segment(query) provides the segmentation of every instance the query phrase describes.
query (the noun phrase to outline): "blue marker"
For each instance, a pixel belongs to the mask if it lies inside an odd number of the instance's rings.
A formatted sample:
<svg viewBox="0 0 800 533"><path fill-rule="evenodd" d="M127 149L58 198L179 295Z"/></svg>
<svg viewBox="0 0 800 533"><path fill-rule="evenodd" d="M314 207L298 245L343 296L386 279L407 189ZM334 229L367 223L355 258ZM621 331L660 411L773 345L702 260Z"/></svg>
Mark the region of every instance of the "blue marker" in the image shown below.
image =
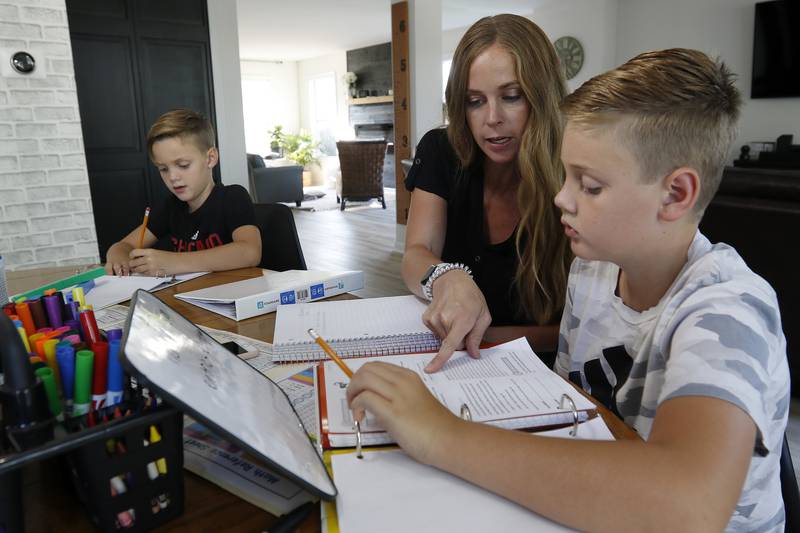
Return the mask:
<svg viewBox="0 0 800 533"><path fill-rule="evenodd" d="M109 406L117 404L121 402L123 397L123 384L124 380L123 371L119 358L120 342L119 338L114 340L109 340L108 359L108 370L106 400L106 405Z"/></svg>
<svg viewBox="0 0 800 533"><path fill-rule="evenodd" d="M56 359L60 373L67 416L71 415L73 401L75 378L75 352L73 347L69 342L63 341L56 344Z"/></svg>

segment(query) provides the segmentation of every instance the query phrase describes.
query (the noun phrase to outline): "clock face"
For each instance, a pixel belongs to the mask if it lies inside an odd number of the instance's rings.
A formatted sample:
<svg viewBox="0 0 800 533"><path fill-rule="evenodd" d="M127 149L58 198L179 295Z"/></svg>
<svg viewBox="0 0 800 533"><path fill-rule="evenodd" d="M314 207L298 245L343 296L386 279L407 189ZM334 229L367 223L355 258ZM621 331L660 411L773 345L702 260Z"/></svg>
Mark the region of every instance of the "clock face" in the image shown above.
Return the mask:
<svg viewBox="0 0 800 533"><path fill-rule="evenodd" d="M560 59L562 67L564 70L566 79L571 79L577 75L583 65L584 57L583 47L577 39L573 37L565 36L556 40L554 44L555 49Z"/></svg>

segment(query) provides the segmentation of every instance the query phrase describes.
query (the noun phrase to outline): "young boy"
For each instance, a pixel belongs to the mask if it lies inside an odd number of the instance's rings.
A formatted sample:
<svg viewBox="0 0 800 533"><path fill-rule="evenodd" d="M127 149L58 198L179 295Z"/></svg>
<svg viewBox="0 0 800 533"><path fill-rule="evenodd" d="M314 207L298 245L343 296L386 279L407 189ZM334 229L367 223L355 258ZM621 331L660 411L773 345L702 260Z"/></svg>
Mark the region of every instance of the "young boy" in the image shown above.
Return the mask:
<svg viewBox="0 0 800 533"><path fill-rule="evenodd" d="M185 109L177 109L163 114L152 126L147 137L148 153L172 195L162 205L155 208L150 215L141 248L139 244L142 226L138 226L124 238L110 247L107 254L106 270L109 274L124 275L135 273L153 276L164 276L189 272L226 270L257 265L261 259L261 237L255 221L254 209L247 191L239 185L215 186L211 172L220 157L214 143L214 130L209 120L199 113Z"/></svg>
<svg viewBox="0 0 800 533"><path fill-rule="evenodd" d="M642 54L616 69L591 79L564 100L562 107L567 123L561 152L567 178L556 199L574 255L561 329L557 370L619 414L644 440L638 441L594 442L543 438L462 421L443 409L414 375L392 365L367 364L354 377L347 391L351 406L359 417L365 409L374 414L412 456L484 487L555 520L581 530L748 531L783 531L784 513L779 480L779 461L788 412L789 382L784 340L775 292L726 244L713 245L698 232L699 221L718 185L739 115L740 98L727 68L694 50L676 49Z"/></svg>

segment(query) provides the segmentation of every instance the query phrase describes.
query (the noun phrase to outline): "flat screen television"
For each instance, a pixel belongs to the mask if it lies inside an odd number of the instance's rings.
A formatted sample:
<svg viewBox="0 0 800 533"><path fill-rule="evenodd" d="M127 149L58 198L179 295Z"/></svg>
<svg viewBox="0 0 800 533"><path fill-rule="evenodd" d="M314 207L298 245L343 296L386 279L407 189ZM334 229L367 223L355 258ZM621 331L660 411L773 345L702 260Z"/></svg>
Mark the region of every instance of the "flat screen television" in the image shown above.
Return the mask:
<svg viewBox="0 0 800 533"><path fill-rule="evenodd" d="M777 0L755 3L755 17L751 98L764 98L800 96L800 0Z"/></svg>

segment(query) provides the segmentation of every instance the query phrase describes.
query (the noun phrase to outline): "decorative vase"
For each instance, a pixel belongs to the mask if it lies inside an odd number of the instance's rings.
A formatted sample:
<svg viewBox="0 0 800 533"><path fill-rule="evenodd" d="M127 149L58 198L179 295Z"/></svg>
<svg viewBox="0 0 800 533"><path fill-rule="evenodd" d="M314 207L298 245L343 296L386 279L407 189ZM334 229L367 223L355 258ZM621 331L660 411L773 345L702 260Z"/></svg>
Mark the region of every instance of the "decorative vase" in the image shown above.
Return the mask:
<svg viewBox="0 0 800 533"><path fill-rule="evenodd" d="M357 96L357 90L355 86L353 85L352 84L349 88L349 93L351 98L356 98Z"/></svg>

